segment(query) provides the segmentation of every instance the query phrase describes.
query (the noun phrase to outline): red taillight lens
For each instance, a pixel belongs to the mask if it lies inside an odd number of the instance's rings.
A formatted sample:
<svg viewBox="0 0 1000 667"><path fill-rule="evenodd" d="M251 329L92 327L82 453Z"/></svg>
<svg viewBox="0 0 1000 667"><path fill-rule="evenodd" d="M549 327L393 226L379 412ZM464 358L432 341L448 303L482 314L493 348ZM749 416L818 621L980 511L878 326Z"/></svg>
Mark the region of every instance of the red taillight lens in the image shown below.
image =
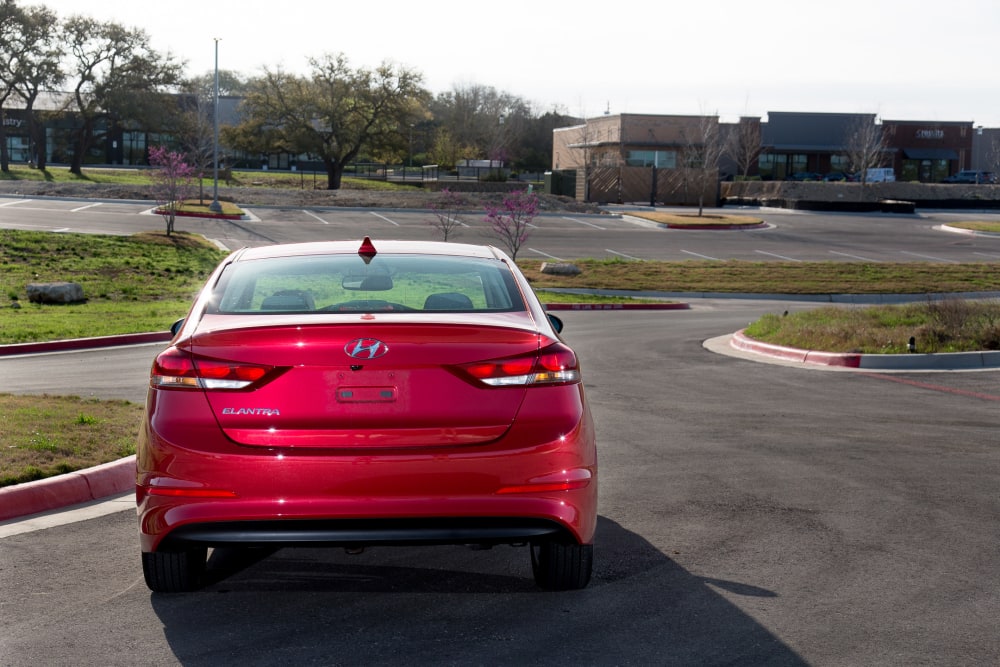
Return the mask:
<svg viewBox="0 0 1000 667"><path fill-rule="evenodd" d="M510 386L548 384L575 383L580 380L579 366L575 353L564 345L557 343L543 349L540 353L465 364L460 367L465 373L490 386Z"/></svg>
<svg viewBox="0 0 1000 667"><path fill-rule="evenodd" d="M194 388L224 390L235 390L246 389L259 382L275 369L271 366L255 364L250 364L196 356L176 348L170 348L158 356L154 362L151 373L151 385L161 388Z"/></svg>

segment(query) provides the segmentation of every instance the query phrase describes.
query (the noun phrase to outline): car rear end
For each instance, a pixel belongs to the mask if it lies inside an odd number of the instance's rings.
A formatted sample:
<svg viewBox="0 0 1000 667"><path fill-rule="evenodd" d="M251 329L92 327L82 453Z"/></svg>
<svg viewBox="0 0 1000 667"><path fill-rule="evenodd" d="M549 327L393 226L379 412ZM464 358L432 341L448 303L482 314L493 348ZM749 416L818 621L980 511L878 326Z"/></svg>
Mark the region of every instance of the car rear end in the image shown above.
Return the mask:
<svg viewBox="0 0 1000 667"><path fill-rule="evenodd" d="M370 243L309 244L243 251L229 258L214 274L170 346L155 359L137 456L140 535L147 583L155 590L184 590L195 585L207 548L220 545L273 546L338 545L353 549L373 545L432 544L531 544L536 581L546 588L580 588L588 582L596 515L596 445L575 354L561 339L517 268L496 249L450 244Z"/></svg>

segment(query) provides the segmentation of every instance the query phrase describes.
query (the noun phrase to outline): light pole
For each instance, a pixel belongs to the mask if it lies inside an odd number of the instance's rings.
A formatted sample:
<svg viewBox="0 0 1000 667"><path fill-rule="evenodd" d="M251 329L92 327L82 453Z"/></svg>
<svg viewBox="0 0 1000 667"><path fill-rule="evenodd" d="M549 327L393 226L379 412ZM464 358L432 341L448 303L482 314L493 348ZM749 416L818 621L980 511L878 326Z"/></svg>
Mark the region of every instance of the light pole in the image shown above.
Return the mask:
<svg viewBox="0 0 1000 667"><path fill-rule="evenodd" d="M218 57L218 44L221 38L214 38L215 46L214 94L214 128L213 151L213 200L209 208L213 212L220 213L222 208L218 198L218 146L219 124L219 80Z"/></svg>

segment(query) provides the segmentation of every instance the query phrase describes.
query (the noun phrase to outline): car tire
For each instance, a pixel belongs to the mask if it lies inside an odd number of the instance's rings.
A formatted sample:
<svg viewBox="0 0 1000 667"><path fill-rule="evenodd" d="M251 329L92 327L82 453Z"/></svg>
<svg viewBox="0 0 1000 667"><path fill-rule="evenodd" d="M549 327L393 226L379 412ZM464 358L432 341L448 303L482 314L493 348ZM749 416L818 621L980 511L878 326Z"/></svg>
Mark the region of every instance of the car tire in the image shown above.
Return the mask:
<svg viewBox="0 0 1000 667"><path fill-rule="evenodd" d="M533 573L536 584L543 589L556 591L584 589L588 584L592 575L593 553L593 545L587 544L583 545L569 542L545 541L530 546Z"/></svg>
<svg viewBox="0 0 1000 667"><path fill-rule="evenodd" d="M142 553L142 563L144 578L149 589L155 592L168 593L186 592L196 590L206 566L207 549L202 548L183 551Z"/></svg>

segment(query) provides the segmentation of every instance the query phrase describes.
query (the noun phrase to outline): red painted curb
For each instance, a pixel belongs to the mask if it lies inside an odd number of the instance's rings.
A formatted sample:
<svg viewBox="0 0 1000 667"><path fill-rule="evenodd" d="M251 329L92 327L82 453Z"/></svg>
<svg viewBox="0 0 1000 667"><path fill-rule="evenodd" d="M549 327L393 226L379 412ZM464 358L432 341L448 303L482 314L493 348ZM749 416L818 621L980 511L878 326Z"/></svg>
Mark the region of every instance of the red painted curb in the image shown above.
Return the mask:
<svg viewBox="0 0 1000 667"><path fill-rule="evenodd" d="M736 230L753 229L766 227L767 223L759 223L730 224L720 225L704 224L660 223L670 229L685 230Z"/></svg>
<svg viewBox="0 0 1000 667"><path fill-rule="evenodd" d="M151 332L149 333L126 334L100 337L62 340L28 343L0 345L0 356L20 354L25 354L78 349L95 348L168 341L172 338L172 334L168 332Z"/></svg>
<svg viewBox="0 0 1000 667"><path fill-rule="evenodd" d="M585 311L598 310L672 310L689 309L690 305L686 303L641 304L617 303L595 304L571 303L553 303L544 305L546 310L581 310Z"/></svg>
<svg viewBox="0 0 1000 667"><path fill-rule="evenodd" d="M174 213L175 217L194 217L214 219L235 220L242 220L245 216L242 214L204 213L183 212L179 211ZM169 215L169 212L156 209L153 213L160 215Z"/></svg>
<svg viewBox="0 0 1000 667"><path fill-rule="evenodd" d="M842 367L859 368L862 355L855 353L836 353L804 350L761 342L745 336L743 329L733 335L730 344L734 348L792 361Z"/></svg>
<svg viewBox="0 0 1000 667"><path fill-rule="evenodd" d="M34 514L119 494L134 488L135 482L135 457L131 456L116 461L58 476L21 484L0 488L0 521Z"/></svg>

